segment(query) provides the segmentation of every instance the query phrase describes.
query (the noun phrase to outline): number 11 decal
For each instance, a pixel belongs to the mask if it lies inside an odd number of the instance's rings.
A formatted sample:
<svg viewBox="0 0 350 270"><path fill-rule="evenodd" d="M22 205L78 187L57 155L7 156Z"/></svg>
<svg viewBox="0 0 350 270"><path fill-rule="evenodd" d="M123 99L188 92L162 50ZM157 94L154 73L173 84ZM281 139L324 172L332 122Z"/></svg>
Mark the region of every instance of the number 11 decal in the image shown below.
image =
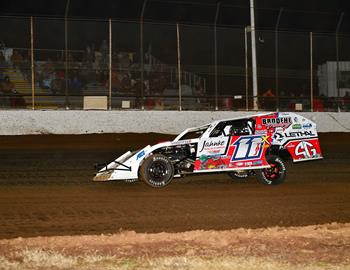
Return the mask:
<svg viewBox="0 0 350 270"><path fill-rule="evenodd" d="M263 149L264 143L261 136L250 136L246 137L242 137L232 144L236 147L232 155L231 161L241 160L246 159L253 159L260 158Z"/></svg>

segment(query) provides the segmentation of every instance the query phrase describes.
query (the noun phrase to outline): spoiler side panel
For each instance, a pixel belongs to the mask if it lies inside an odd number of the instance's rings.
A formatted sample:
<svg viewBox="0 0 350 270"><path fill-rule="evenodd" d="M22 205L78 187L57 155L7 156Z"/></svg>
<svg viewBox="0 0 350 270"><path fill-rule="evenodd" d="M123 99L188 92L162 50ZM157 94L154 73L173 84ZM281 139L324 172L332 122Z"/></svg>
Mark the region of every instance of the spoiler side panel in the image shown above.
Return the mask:
<svg viewBox="0 0 350 270"><path fill-rule="evenodd" d="M288 151L293 159L293 162L297 162L310 160L323 159L316 127L316 123L302 116L295 113L285 112L280 113L274 113L270 115L257 118L257 130L261 129L267 131L272 138L271 145L276 145Z"/></svg>
<svg viewBox="0 0 350 270"><path fill-rule="evenodd" d="M314 138L310 139L305 139L289 141L285 146L285 149L287 149L291 155L293 159L294 162L306 161L310 160L323 159L322 154L320 146L319 139L317 138Z"/></svg>

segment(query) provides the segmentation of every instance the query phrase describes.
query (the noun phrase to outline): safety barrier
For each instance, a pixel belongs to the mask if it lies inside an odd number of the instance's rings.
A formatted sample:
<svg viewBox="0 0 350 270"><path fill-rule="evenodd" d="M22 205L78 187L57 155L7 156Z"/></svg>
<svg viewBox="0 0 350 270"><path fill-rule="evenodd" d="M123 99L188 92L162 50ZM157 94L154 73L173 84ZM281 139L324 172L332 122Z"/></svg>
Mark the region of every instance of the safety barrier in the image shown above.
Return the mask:
<svg viewBox="0 0 350 270"><path fill-rule="evenodd" d="M45 111L10 110L6 111L0 111L0 135L18 135L41 134L82 134L105 133L147 133L152 132L170 134L176 134L189 127L198 126L220 119L226 119L255 114L255 112L205 111L132 111L128 110L112 111ZM350 112L339 113L317 112L313 113L309 112L299 113L317 123L319 132L350 132Z"/></svg>

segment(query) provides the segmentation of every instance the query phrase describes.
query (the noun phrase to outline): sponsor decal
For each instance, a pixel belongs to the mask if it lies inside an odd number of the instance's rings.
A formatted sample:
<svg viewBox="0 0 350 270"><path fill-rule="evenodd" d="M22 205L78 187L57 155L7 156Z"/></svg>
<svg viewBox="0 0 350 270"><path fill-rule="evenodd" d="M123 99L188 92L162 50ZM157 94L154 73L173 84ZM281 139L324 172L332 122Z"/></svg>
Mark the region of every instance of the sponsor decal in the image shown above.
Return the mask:
<svg viewBox="0 0 350 270"><path fill-rule="evenodd" d="M263 161L261 160L255 160L255 161L239 162L235 162L231 163L230 167L246 167L257 166L262 165Z"/></svg>
<svg viewBox="0 0 350 270"><path fill-rule="evenodd" d="M193 141L190 139L186 140L182 140L174 142L171 142L172 145L178 145L189 144Z"/></svg>
<svg viewBox="0 0 350 270"><path fill-rule="evenodd" d="M304 140L294 140L289 142L286 146L287 150L288 149L292 156L294 161L311 159L315 158L319 158L322 157L321 153L321 149L319 148L319 144L318 139L306 139Z"/></svg>
<svg viewBox="0 0 350 270"><path fill-rule="evenodd" d="M288 132L284 133L276 132L273 136L273 140L276 142L282 142L286 137L286 139L291 138L297 138L306 137L315 136L315 134L311 131L296 131L292 132Z"/></svg>
<svg viewBox="0 0 350 270"><path fill-rule="evenodd" d="M263 151L263 148L265 143L263 140L261 136L243 136L233 143L232 145L236 147L232 155L231 162L238 160L251 159L260 158Z"/></svg>
<svg viewBox="0 0 350 270"><path fill-rule="evenodd" d="M274 133L276 130L276 128L271 126L269 127L268 128L268 133Z"/></svg>
<svg viewBox="0 0 350 270"><path fill-rule="evenodd" d="M266 130L258 130L254 133L257 135L266 135ZM261 128L261 124L260 127L258 128Z"/></svg>
<svg viewBox="0 0 350 270"><path fill-rule="evenodd" d="M199 149L198 151L199 155L203 155L201 154L208 155L221 155L225 153L228 142L228 137L223 137L225 138L211 138L203 141L199 143L198 148Z"/></svg>
<svg viewBox="0 0 350 270"><path fill-rule="evenodd" d="M262 118L262 123L263 125L276 127L281 126L289 126L292 122L291 117L278 117L276 118Z"/></svg>
<svg viewBox="0 0 350 270"><path fill-rule="evenodd" d="M278 132L273 135L273 140L278 142L282 142L284 138L284 135L282 133L278 133Z"/></svg>
<svg viewBox="0 0 350 270"><path fill-rule="evenodd" d="M312 143L306 141L302 141L296 146L295 151L295 155L302 158L307 158L314 157L317 155L317 151Z"/></svg>
<svg viewBox="0 0 350 270"><path fill-rule="evenodd" d="M145 151L143 150L137 154L137 156L136 160L140 159L141 158L145 155Z"/></svg>
<svg viewBox="0 0 350 270"><path fill-rule="evenodd" d="M200 170L211 169L222 169L227 167L223 160L222 160L220 156L210 156L202 155L199 157L200 163Z"/></svg>
<svg viewBox="0 0 350 270"><path fill-rule="evenodd" d="M200 151L202 151L206 148L215 147L219 147L217 148L224 147L225 145L225 140L222 140L218 141L204 141L203 145Z"/></svg>
<svg viewBox="0 0 350 270"><path fill-rule="evenodd" d="M263 162L260 160L256 160L258 161L254 161L253 164L254 165L261 165Z"/></svg>
<svg viewBox="0 0 350 270"><path fill-rule="evenodd" d="M301 129L302 127L302 125L300 124L293 124L292 127L294 129Z"/></svg>
<svg viewBox="0 0 350 270"><path fill-rule="evenodd" d="M287 132L283 135L287 138L295 138L302 137L315 136L312 131L300 131L296 132Z"/></svg>
<svg viewBox="0 0 350 270"><path fill-rule="evenodd" d="M265 142L266 144L270 144L269 140L268 142L269 136L267 135L263 136L262 137L262 142Z"/></svg>
<svg viewBox="0 0 350 270"><path fill-rule="evenodd" d="M302 127L305 129L307 129L312 128L312 124L310 123L305 123L305 125L304 123Z"/></svg>

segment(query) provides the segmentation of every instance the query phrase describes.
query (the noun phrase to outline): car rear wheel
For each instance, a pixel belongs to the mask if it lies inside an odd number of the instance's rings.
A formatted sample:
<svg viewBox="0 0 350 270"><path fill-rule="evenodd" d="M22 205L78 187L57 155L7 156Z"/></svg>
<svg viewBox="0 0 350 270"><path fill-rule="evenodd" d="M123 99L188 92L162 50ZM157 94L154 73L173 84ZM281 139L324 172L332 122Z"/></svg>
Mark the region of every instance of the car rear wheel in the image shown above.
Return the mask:
<svg viewBox="0 0 350 270"><path fill-rule="evenodd" d="M160 154L154 154L145 159L145 160L141 166L139 174L141 180L145 182L149 186L157 188L165 187L167 185L172 181L174 173L174 169L173 165L169 159L165 156Z"/></svg>
<svg viewBox="0 0 350 270"><path fill-rule="evenodd" d="M231 171L233 172L228 172L228 174L234 182L246 182L248 177L249 177L249 175L248 171Z"/></svg>
<svg viewBox="0 0 350 270"><path fill-rule="evenodd" d="M285 180L287 172L286 166L282 159L280 157L273 155L265 157L267 161L270 166L270 168L265 168L258 171L257 174L258 180L262 183L268 185L277 185L282 184Z"/></svg>

